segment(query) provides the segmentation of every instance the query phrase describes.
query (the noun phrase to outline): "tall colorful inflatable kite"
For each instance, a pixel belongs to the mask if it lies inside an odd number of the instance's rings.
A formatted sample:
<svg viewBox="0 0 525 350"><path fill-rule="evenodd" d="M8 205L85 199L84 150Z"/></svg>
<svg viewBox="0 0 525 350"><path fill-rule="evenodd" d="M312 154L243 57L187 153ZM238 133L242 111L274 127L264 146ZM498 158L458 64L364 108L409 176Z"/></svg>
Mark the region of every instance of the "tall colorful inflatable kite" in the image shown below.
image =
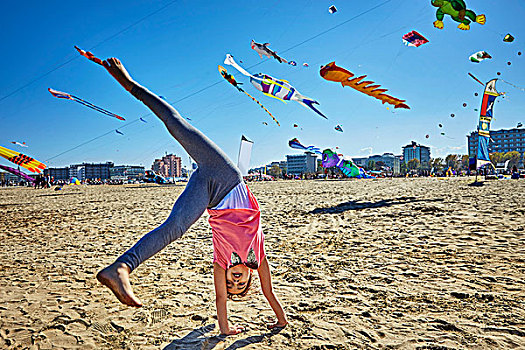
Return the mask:
<svg viewBox="0 0 525 350"><path fill-rule="evenodd" d="M476 156L476 170L486 165L491 163L489 155L490 128L490 124L493 117L493 108L496 98L500 95L496 90L495 86L497 79L492 79L486 84L482 100L478 129L478 144Z"/></svg>

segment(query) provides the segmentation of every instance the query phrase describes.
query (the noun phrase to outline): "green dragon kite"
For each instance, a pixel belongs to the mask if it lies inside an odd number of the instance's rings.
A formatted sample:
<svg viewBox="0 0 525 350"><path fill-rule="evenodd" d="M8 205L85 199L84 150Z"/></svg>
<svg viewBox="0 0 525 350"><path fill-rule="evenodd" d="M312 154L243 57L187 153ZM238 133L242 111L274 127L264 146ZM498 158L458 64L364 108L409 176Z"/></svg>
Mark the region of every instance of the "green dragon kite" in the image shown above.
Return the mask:
<svg viewBox="0 0 525 350"><path fill-rule="evenodd" d="M462 0L431 0L432 5L439 8L436 12L436 16L437 20L433 23L436 28L440 29L444 29L443 20L444 16L449 15L454 21L459 22L458 28L461 30L469 30L471 21L484 25L486 21L486 17L482 14L477 16L472 10L468 10L464 1Z"/></svg>

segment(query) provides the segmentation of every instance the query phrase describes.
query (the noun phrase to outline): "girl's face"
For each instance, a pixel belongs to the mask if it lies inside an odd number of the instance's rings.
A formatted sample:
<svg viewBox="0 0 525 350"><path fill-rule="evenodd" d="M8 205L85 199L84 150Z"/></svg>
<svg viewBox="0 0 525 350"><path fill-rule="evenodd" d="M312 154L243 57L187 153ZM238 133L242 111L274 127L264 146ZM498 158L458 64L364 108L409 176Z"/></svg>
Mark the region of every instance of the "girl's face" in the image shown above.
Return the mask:
<svg viewBox="0 0 525 350"><path fill-rule="evenodd" d="M251 274L251 270L243 264L240 264L230 268L226 272L226 279L227 289L230 294L239 294L243 292L246 288Z"/></svg>

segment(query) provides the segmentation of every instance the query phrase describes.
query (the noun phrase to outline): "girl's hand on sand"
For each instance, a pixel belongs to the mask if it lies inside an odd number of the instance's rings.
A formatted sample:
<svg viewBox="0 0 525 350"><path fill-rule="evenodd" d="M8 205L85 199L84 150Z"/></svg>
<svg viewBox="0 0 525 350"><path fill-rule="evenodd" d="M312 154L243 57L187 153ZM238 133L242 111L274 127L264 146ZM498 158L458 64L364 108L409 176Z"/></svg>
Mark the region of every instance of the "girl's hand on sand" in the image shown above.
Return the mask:
<svg viewBox="0 0 525 350"><path fill-rule="evenodd" d="M106 69L127 91L131 91L135 83L121 62L116 58L110 58L102 62Z"/></svg>
<svg viewBox="0 0 525 350"><path fill-rule="evenodd" d="M222 333L222 334L229 335L235 335L240 333L245 330L243 326L233 325L235 326L231 326L227 332Z"/></svg>
<svg viewBox="0 0 525 350"><path fill-rule="evenodd" d="M271 323L267 325L267 327L269 330L276 329L280 329L285 328L288 323L287 321L281 323L279 322Z"/></svg>

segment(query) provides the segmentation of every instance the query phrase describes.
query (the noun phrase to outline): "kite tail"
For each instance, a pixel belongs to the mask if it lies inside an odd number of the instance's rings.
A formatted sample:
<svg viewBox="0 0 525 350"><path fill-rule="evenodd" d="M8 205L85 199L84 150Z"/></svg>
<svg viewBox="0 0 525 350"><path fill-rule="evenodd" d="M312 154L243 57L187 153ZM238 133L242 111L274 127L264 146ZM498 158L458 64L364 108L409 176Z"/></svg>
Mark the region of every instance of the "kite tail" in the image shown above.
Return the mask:
<svg viewBox="0 0 525 350"><path fill-rule="evenodd" d="M316 108L312 105L316 104L320 104L318 102L314 100L307 97L301 96L300 95L300 99L297 101L299 102L306 107L308 107L315 111L315 112L321 116L326 119L328 119L327 117Z"/></svg>
<svg viewBox="0 0 525 350"><path fill-rule="evenodd" d="M266 111L277 124L279 127L280 125L280 124L276 118L272 115L270 111L269 111L256 99L248 93L242 89L238 89L243 92L248 96L262 108Z"/></svg>

